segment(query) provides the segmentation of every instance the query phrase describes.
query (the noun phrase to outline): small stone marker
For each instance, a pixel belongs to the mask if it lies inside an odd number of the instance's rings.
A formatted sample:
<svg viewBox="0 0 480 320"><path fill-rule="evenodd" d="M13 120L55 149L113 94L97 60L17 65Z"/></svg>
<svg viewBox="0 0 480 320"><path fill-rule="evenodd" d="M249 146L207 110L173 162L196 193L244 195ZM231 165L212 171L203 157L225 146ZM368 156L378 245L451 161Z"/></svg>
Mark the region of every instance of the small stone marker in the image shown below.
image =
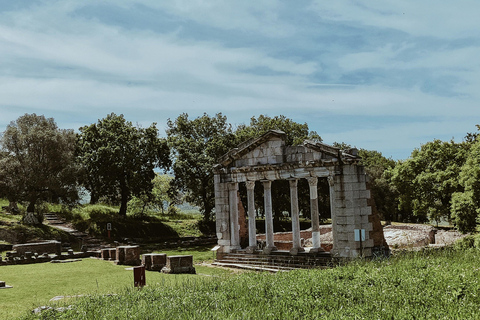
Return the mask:
<svg viewBox="0 0 480 320"><path fill-rule="evenodd" d="M134 277L134 287L141 287L145 286L146 282L145 273L145 266L136 266L138 267L133 267Z"/></svg>

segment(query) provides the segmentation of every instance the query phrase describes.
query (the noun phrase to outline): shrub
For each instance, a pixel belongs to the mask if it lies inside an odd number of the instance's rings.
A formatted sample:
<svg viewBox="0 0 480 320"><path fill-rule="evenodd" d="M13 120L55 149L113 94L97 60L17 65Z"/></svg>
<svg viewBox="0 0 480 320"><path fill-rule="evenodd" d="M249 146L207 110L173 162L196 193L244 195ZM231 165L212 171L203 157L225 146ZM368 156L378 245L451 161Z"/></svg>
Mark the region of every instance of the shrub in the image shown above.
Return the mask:
<svg viewBox="0 0 480 320"><path fill-rule="evenodd" d="M468 235L458 240L454 243L454 248L457 249L462 250L471 248L475 247L475 237L472 235Z"/></svg>

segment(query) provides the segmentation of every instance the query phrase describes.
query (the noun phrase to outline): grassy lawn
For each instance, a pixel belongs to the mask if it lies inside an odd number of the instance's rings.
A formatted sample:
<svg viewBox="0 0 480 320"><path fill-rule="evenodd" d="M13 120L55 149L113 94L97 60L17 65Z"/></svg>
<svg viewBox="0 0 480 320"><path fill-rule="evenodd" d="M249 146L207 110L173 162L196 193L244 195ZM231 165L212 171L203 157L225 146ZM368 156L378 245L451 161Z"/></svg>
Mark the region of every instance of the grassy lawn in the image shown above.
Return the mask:
<svg viewBox="0 0 480 320"><path fill-rule="evenodd" d="M275 274L259 273L248 273L227 277L210 277L192 276L163 278L149 281L158 283L142 290L127 289L129 279L116 296L93 296L75 300L73 309L63 313L47 312L38 317L31 316L27 318L53 319L59 317L65 319L254 319L480 319L480 249L448 250L406 253L389 259L370 261L356 260L344 266L331 269L301 270ZM118 278L127 278L119 272ZM94 286L92 293L100 291Z"/></svg>
<svg viewBox="0 0 480 320"><path fill-rule="evenodd" d="M52 263L46 263L27 265L5 266L0 267L0 279L14 288L0 290L0 319L10 319L24 315L29 311L43 305L53 305L49 300L56 296L88 295L95 294L117 293L133 286L133 271L124 269L129 266L119 266L107 261L88 258L78 262L56 264ZM222 269L200 266L196 266L197 275L171 275L147 271L146 276L147 286L174 286L185 281L192 281L190 279L209 278L230 273Z"/></svg>

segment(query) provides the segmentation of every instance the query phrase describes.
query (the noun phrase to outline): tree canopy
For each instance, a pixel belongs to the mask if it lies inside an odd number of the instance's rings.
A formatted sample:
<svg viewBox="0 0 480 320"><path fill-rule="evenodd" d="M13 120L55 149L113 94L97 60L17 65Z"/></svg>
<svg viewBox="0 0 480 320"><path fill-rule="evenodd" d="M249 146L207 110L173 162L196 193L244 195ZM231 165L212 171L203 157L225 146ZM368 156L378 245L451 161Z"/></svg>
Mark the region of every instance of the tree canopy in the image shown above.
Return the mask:
<svg viewBox="0 0 480 320"><path fill-rule="evenodd" d="M286 133L286 137L285 141L286 145L299 145L303 143L303 141L308 139L321 142L322 140L316 131L309 131L308 123L300 124L288 118L283 115L272 117L261 115L258 118L252 117L249 125L242 124L238 126L235 132L237 143L241 143L250 139L258 137L266 133L271 130L279 130Z"/></svg>
<svg viewBox="0 0 480 320"><path fill-rule="evenodd" d="M83 185L91 192L93 202L103 196L115 202L120 202L120 215L126 215L128 201L134 196L139 196L146 193L150 193L153 187L152 181L155 176L154 168L158 167L166 169L170 166L169 149L165 139L158 138L158 131L154 123L148 128L134 127L131 122L125 120L124 116L112 113L97 123L82 127L78 139L78 157L84 169Z"/></svg>
<svg viewBox="0 0 480 320"><path fill-rule="evenodd" d="M430 220L439 222L441 219L450 219L451 204L452 194L461 190L458 178L461 169L465 161L467 147L466 143L445 142L438 140L434 140L423 145L418 149L414 150L410 158L396 165L392 172L391 181L399 193L399 207L406 212L412 212L414 217L419 221L425 221Z"/></svg>
<svg viewBox="0 0 480 320"><path fill-rule="evenodd" d="M0 185L3 195L13 202L26 200L29 204L27 208L27 212L33 212L37 201L56 201L61 200L67 203L75 202L78 198L78 190L77 185L78 169L74 162L76 134L71 130L66 130L58 128L53 118L46 118L42 115L30 114L25 114L8 125L0 140L1 148L0 155Z"/></svg>
<svg viewBox="0 0 480 320"><path fill-rule="evenodd" d="M184 113L179 116L173 121L169 119L167 133L169 146L171 147L174 160L173 167L174 179L172 182L172 187L185 192L185 200L190 203L199 207L203 214L205 220L210 220L215 204L213 170L213 166L217 163L217 159L230 150L235 145L235 137L231 125L227 123L227 118L220 113L212 117L206 114L194 119L189 119L188 114Z"/></svg>

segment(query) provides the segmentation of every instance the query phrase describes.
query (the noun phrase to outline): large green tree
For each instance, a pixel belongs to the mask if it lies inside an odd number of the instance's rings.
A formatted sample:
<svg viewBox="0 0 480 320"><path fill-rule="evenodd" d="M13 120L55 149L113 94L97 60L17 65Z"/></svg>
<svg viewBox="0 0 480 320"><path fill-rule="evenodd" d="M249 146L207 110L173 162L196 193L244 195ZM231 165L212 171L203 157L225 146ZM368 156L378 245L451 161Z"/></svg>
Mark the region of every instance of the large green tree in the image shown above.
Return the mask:
<svg viewBox="0 0 480 320"><path fill-rule="evenodd" d="M285 141L286 145L299 145L303 143L303 141L308 139L320 142L323 141L316 131L310 131L307 123L302 124L294 121L282 115L271 117L264 115L260 115L261 116L251 118L249 125L243 124L239 125L235 131L237 143L241 143L250 139L258 137L266 133L271 130L279 130L286 133L286 137Z"/></svg>
<svg viewBox="0 0 480 320"><path fill-rule="evenodd" d="M425 221L430 220L438 222L443 219L449 219L451 210L452 193L453 194L462 190L458 177L466 158L468 147L467 143L444 142L439 140L435 140L422 145L420 149L415 149L412 153L410 158L405 161L399 163L391 172L391 181L393 185L399 192L399 207L405 212L412 212L414 216L407 220Z"/></svg>
<svg viewBox="0 0 480 320"><path fill-rule="evenodd" d="M78 139L78 157L84 169L84 175L83 184L90 192L94 201L101 197L107 197L111 200L120 202L119 214L125 217L128 201L134 196L150 193L153 187L152 181L155 176L154 168L158 167L166 169L170 166L169 150L166 140L158 138L158 131L154 122L149 128L134 127L131 122L125 120L124 116L112 113L97 123L82 127Z"/></svg>
<svg viewBox="0 0 480 320"><path fill-rule="evenodd" d="M471 144L465 163L462 167L459 176L459 182L463 190L453 194L452 199L451 217L454 222L460 231L465 232L475 231L477 225L476 221L480 213L480 138L478 135L472 140L468 140Z"/></svg>
<svg viewBox="0 0 480 320"><path fill-rule="evenodd" d="M77 177L77 168L74 162L75 144L76 136L73 130L59 129L53 118L46 118L42 115L30 114L25 114L9 124L3 134L0 141L1 150L0 165L0 187L3 195L13 202L20 201L28 202L27 212L34 212L37 201L54 201L73 202L78 200Z"/></svg>
<svg viewBox="0 0 480 320"><path fill-rule="evenodd" d="M173 121L169 119L167 133L169 145L172 149L174 161L173 165L174 179L172 182L172 187L185 193L185 200L190 203L199 207L206 221L211 220L215 202L214 188L213 167L219 158L235 146L235 137L232 129L225 116L219 113L212 117L206 114L190 120L188 114L184 113L179 116Z"/></svg>

